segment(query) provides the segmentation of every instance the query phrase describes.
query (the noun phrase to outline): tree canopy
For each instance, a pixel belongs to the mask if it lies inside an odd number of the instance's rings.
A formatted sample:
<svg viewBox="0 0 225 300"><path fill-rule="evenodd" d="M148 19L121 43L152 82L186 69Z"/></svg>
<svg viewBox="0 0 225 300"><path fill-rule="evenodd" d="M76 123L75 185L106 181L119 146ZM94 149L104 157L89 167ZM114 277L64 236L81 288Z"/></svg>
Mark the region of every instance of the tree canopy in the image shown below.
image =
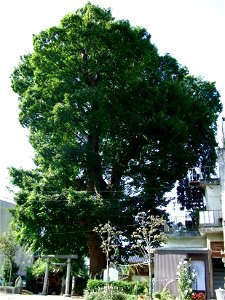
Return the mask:
<svg viewBox="0 0 225 300"><path fill-rule="evenodd" d="M188 167L199 165L214 165L216 160L215 146L216 120L222 108L215 84L189 74L188 68L182 66L169 54L159 55L156 47L151 41L151 36L144 28L131 26L128 20L114 20L110 11L88 3L82 8L64 17L58 27L52 27L33 36L33 53L23 56L20 63L11 76L13 89L19 96L20 124L30 129L30 142L34 148L36 168L30 171L21 169L10 168L11 180L19 189L15 196L17 203L14 213L14 226L20 241L32 245L35 251L65 253L75 251L82 255L89 251L91 274L99 273L106 262L101 252L100 243L92 229L97 225L109 221L119 225L128 231L128 226L137 212L150 210L154 212L157 207L164 204L163 194L173 187L175 181L185 175Z"/></svg>

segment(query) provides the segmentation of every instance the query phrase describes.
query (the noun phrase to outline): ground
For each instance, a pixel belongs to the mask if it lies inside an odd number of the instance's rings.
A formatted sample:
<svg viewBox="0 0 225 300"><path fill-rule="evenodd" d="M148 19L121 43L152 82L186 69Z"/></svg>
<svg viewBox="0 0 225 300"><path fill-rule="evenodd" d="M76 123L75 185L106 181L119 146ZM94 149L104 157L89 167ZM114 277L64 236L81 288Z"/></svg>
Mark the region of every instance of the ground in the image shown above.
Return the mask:
<svg viewBox="0 0 225 300"><path fill-rule="evenodd" d="M1 300L45 300L43 299L50 300L61 300L70 299L74 300L83 299L82 297L78 296L67 297L63 296L57 296L49 295L45 296L41 295L28 295L12 294L8 294L0 293L0 296Z"/></svg>

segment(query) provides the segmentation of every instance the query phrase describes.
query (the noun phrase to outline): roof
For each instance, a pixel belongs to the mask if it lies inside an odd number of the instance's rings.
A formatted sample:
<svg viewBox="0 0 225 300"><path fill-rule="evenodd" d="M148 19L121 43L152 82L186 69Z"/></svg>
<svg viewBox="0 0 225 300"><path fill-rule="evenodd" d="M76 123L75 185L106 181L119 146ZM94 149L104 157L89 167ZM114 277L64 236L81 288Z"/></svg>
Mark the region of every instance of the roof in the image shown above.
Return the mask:
<svg viewBox="0 0 225 300"><path fill-rule="evenodd" d="M198 247L184 247L186 248L182 247L165 247L158 249L157 253L158 252L165 252L169 251L186 253L206 253L210 251L208 248Z"/></svg>

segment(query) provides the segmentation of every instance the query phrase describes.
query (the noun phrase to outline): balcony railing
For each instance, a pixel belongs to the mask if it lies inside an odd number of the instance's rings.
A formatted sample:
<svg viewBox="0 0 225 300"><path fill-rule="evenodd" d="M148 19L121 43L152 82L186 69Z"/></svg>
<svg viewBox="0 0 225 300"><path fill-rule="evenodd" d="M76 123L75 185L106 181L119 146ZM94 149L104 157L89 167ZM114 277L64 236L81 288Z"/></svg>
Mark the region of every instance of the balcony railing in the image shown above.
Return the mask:
<svg viewBox="0 0 225 300"><path fill-rule="evenodd" d="M219 175L217 174L218 170L215 172L214 168L207 166L203 167L195 168L190 168L188 171L188 176L189 182L198 181L202 183L215 184L219 184L220 180L219 179Z"/></svg>
<svg viewBox="0 0 225 300"><path fill-rule="evenodd" d="M200 211L199 214L199 226L202 227L221 227L222 225L222 211L220 210L207 210L205 211Z"/></svg>

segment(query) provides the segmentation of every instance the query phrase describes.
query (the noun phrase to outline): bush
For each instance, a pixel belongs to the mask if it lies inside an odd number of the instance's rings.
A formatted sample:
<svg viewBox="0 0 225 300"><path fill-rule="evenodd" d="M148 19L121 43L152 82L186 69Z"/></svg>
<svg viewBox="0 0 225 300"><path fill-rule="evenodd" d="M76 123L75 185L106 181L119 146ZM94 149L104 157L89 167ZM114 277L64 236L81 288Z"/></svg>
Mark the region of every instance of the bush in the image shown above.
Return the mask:
<svg viewBox="0 0 225 300"><path fill-rule="evenodd" d="M126 294L133 294L134 292L135 286L135 282L125 281L113 281L109 283L111 284L109 285L113 285L112 286L117 288L120 291Z"/></svg>
<svg viewBox="0 0 225 300"><path fill-rule="evenodd" d="M92 291L90 292L86 291L84 297L85 300L103 300L101 299L108 300L127 300L127 296L126 294L121 292L117 289L111 286L109 290L105 289L105 288L98 291Z"/></svg>
<svg viewBox="0 0 225 300"><path fill-rule="evenodd" d="M148 287L148 282L142 282L136 281L138 282L122 281L111 281L109 285L113 287L118 289L117 290L123 293L132 295L145 294L147 293ZM100 290L98 289L102 289L107 286L107 282L105 282L101 280L89 280L87 284L87 291L90 292L96 292Z"/></svg>
<svg viewBox="0 0 225 300"><path fill-rule="evenodd" d="M126 300L136 300L137 299L137 295L127 295L127 296Z"/></svg>
<svg viewBox="0 0 225 300"><path fill-rule="evenodd" d="M158 291L154 293L154 297L160 300L175 300L175 297L172 295L170 293L167 289L163 289L162 291Z"/></svg>
<svg viewBox="0 0 225 300"><path fill-rule="evenodd" d="M75 286L73 292L74 295L78 295L82 296L87 285L87 280L89 279L83 278L79 278L81 277L75 279Z"/></svg>
<svg viewBox="0 0 225 300"><path fill-rule="evenodd" d="M133 294L137 295L148 294L149 288L148 281L142 281L144 282L138 281L137 282L133 282L135 283L134 287Z"/></svg>
<svg viewBox="0 0 225 300"><path fill-rule="evenodd" d="M106 286L106 282L105 282L101 280L96 280L90 279L92 280L88 280L87 285L87 291L90 292L96 292L100 289L104 288Z"/></svg>
<svg viewBox="0 0 225 300"><path fill-rule="evenodd" d="M32 269L30 267L26 269L26 287L27 291L34 293L38 293L36 285L36 278L34 277L32 273Z"/></svg>
<svg viewBox="0 0 225 300"><path fill-rule="evenodd" d="M16 261L12 261L12 267L11 264L9 261L10 260L5 260L5 261L2 267L2 273L3 281L4 285L7 285L14 286L16 278L18 277L17 273L19 269L19 268L15 262ZM11 271L11 281L10 278L10 269Z"/></svg>
<svg viewBox="0 0 225 300"><path fill-rule="evenodd" d="M179 295L178 300L191 300L192 298L192 293L193 291L192 286L195 280L196 280L196 276L197 276L195 272L192 268L191 259L190 259L187 261L183 260L179 262L177 269L178 281L178 289Z"/></svg>

